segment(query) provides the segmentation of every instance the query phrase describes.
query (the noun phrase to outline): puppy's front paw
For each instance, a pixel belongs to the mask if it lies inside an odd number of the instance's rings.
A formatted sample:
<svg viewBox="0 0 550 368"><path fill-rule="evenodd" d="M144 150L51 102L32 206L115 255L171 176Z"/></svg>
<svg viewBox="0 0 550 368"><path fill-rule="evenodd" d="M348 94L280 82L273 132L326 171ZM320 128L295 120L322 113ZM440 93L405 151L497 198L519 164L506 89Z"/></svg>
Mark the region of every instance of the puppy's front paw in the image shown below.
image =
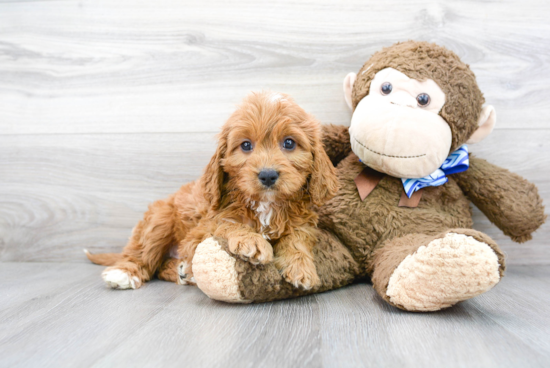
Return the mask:
<svg viewBox="0 0 550 368"><path fill-rule="evenodd" d="M297 288L301 287L305 290L307 290L320 286L321 282L317 273L313 261L302 257L291 260L293 261L286 260L280 256L275 259L275 264L278 269L285 280Z"/></svg>
<svg viewBox="0 0 550 368"><path fill-rule="evenodd" d="M272 262L273 258L273 249L270 243L259 234L252 233L244 236L238 236L228 239L228 248L230 252L253 264L266 264Z"/></svg>
<svg viewBox="0 0 550 368"><path fill-rule="evenodd" d="M191 267L191 266L188 262L184 261L182 261L177 267L179 279L178 277L178 284L183 285L196 285L195 279L192 272Z"/></svg>
<svg viewBox="0 0 550 368"><path fill-rule="evenodd" d="M118 268L109 267L102 273L102 277L105 282L110 288L117 289L138 289L141 285L141 281L138 277L133 275L126 271Z"/></svg>

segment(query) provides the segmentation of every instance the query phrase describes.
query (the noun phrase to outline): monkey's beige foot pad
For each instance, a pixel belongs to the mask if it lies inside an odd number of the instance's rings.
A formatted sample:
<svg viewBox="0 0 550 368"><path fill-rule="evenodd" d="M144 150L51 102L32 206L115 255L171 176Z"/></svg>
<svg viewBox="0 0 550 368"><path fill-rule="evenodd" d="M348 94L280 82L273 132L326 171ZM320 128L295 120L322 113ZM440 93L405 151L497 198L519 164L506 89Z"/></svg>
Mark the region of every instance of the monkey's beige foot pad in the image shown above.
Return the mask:
<svg viewBox="0 0 550 368"><path fill-rule="evenodd" d="M408 256L400 263L390 278L387 290L387 294L391 302L412 311L434 311L442 309L486 292L499 282L499 265L497 255L488 245L464 234L448 233L442 238L433 240L426 246L421 246L415 253Z"/></svg>
<svg viewBox="0 0 550 368"><path fill-rule="evenodd" d="M227 253L214 238L208 238L197 246L192 262L195 281L198 287L208 296L212 299L232 303L247 303L251 302L244 299L239 289L239 281L238 274L236 270L236 259Z"/></svg>

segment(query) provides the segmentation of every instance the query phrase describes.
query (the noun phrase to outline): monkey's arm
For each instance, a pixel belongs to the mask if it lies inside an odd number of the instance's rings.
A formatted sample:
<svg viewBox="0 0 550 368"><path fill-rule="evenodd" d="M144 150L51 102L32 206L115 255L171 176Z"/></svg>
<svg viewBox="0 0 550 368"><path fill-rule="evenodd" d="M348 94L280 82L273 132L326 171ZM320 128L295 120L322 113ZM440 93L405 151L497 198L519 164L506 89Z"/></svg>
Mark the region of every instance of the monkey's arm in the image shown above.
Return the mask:
<svg viewBox="0 0 550 368"><path fill-rule="evenodd" d="M488 218L492 222L514 241L520 243L530 240L533 232L539 228L545 221L544 207L536 186L518 175L478 158L470 157L470 168L464 172L453 175L463 191L469 198Z"/></svg>
<svg viewBox="0 0 550 368"><path fill-rule="evenodd" d="M333 165L336 166L343 159L351 153L351 148L349 132L349 127L345 126L328 124L329 125L323 125L323 145L326 152Z"/></svg>

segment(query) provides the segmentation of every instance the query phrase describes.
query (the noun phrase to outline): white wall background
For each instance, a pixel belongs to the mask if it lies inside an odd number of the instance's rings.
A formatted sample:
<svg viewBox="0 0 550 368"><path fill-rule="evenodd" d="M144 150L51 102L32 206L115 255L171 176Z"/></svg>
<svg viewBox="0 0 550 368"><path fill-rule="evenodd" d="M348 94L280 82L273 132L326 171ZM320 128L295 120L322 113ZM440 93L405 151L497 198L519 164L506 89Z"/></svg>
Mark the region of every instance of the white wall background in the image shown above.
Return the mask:
<svg viewBox="0 0 550 368"><path fill-rule="evenodd" d="M487 140L471 148L479 156L521 174L538 185L547 205L550 201L550 2L542 0L510 1L436 1L414 0L368 1L186 1L182 0L34 1L0 1L0 261L85 261L81 248L97 251L118 251L124 246L131 230L151 201L167 196L184 183L197 178L214 150L215 133L237 104L250 90L270 89L291 94L306 109L323 122L348 125L350 117L340 88L345 74L357 70L376 51L395 42L411 39L432 41L450 48L472 67L488 103L495 105L498 115L497 129ZM547 263L550 258L549 225L540 229L531 243L516 246L476 210L476 227L494 237L509 254L509 264Z"/></svg>

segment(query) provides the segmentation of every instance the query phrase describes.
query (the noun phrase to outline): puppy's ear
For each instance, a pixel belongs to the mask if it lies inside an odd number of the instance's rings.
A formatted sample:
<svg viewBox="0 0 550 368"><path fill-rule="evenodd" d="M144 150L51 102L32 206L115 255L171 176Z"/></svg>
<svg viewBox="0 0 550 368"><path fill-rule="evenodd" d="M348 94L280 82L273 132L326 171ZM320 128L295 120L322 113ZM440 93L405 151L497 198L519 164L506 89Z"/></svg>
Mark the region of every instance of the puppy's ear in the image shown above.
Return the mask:
<svg viewBox="0 0 550 368"><path fill-rule="evenodd" d="M313 169L309 183L309 192L313 202L315 205L320 206L335 196L338 190L339 184L336 174L336 171L324 149L320 137L319 137L313 145Z"/></svg>
<svg viewBox="0 0 550 368"><path fill-rule="evenodd" d="M202 186L205 198L209 201L215 210L220 206L224 181L224 173L222 165L222 161L225 157L227 149L227 141L224 132L220 134L218 146L215 153L206 167L206 168L202 177Z"/></svg>

